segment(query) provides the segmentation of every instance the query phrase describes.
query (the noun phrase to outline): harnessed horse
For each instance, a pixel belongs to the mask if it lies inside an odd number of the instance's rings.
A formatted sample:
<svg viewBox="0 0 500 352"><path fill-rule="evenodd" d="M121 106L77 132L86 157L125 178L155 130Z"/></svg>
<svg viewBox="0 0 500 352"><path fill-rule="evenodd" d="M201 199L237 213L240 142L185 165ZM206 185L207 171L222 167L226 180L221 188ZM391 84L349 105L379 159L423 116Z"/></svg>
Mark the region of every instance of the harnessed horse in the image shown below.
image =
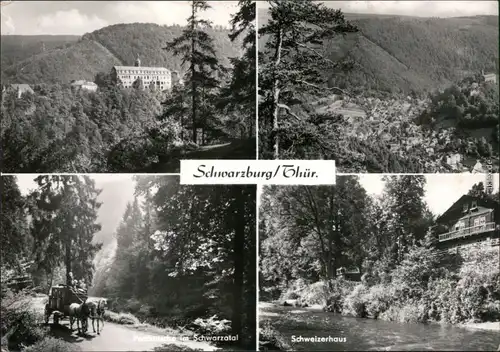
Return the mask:
<svg viewBox="0 0 500 352"><path fill-rule="evenodd" d="M88 327L88 318L91 312L89 304L85 301L80 304L76 303L72 303L69 307L70 328L72 332L73 330L72 326L76 318L78 331L79 335L81 333L80 326L80 322L82 326L82 330L87 331Z"/></svg>
<svg viewBox="0 0 500 352"><path fill-rule="evenodd" d="M90 308L91 314L90 316L92 320L92 325L94 333L96 332L94 323L97 319L97 332L98 336L100 334L99 329L99 321L103 322L102 323L102 328L104 325L104 320L103 318L107 303L105 299L101 299L96 302L90 302L88 303Z"/></svg>

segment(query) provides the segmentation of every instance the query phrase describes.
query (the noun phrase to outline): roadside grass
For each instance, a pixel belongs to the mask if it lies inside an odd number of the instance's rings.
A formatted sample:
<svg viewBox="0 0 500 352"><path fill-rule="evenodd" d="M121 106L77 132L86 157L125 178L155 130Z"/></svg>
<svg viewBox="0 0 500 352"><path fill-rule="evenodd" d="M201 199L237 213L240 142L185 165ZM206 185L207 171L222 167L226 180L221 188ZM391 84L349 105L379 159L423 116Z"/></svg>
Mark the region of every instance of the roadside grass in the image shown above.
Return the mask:
<svg viewBox="0 0 500 352"><path fill-rule="evenodd" d="M81 351L80 346L67 342L57 338L51 337L47 337L24 349L23 352L48 352L46 351L55 352L66 352Z"/></svg>
<svg viewBox="0 0 500 352"><path fill-rule="evenodd" d="M111 311L107 310L109 311L105 311L103 318L107 321L122 325L139 325L141 324L138 318L133 315L134 314L128 313L124 313L122 312L118 313Z"/></svg>

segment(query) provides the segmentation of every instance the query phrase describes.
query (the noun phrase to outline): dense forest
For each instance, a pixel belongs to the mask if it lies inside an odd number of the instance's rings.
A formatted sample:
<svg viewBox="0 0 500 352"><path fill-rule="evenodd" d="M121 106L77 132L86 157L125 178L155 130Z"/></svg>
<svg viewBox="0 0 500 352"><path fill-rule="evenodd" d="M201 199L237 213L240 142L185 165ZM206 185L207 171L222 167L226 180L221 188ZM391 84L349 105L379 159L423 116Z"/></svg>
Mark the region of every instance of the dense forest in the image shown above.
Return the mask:
<svg viewBox="0 0 500 352"><path fill-rule="evenodd" d="M116 233L117 247L115 258L108 266L101 269L92 289L95 295L108 297L113 300L116 309L128 311L147 321L158 325L185 326L201 329L200 318L208 318L216 314L217 319L213 326L204 328L223 328L213 333L229 332L240 337L246 346L255 346L255 302L255 186L235 187L180 186L177 178L153 177L138 178L136 193L143 201L136 200L128 205ZM224 320L232 322L220 324Z"/></svg>
<svg viewBox="0 0 500 352"><path fill-rule="evenodd" d="M342 37L332 38L323 42L317 49L327 58L336 61L341 59L352 61L355 69L348 72L341 70L327 70L323 72L329 80L329 85L347 88L354 93L375 92L399 93L408 94L412 92L424 94L438 88L442 88L461 79L465 76L483 70L487 72L498 72L498 16L484 16L441 18L429 18L402 16L376 15L364 15L345 13L345 19L357 27L359 32ZM259 13L259 26L265 26L273 14L262 9ZM259 50L263 51L268 36L263 36L259 44ZM335 6L326 2L326 6Z"/></svg>
<svg viewBox="0 0 500 352"><path fill-rule="evenodd" d="M463 253L453 254L437 246L438 236L444 229L435 225L435 219L424 199L426 180L425 176L384 176L385 186L381 196L369 196L355 176L339 176L336 186L321 186L265 187L261 196L260 223L260 300L296 300L298 306L322 305L325 310L346 315L401 322L431 322L458 323L466 321L493 321L499 318L500 274L498 263L498 248L489 246L470 253L466 259ZM472 186L468 194L493 199L498 205L499 195L485 193L483 183ZM346 279L338 274L342 267L347 272L362 274L360 281ZM473 265L463 264L472 260ZM266 341L271 336L262 336Z"/></svg>
<svg viewBox="0 0 500 352"><path fill-rule="evenodd" d="M143 172L147 171L178 172L180 158L188 153L190 158L213 159L224 158L228 159L255 158L255 38L255 6L248 1L241 1L239 11L233 15L231 31L210 28L210 23L199 19L199 13L188 20L189 27L178 27L167 36L163 27L137 24L111 26L84 37L93 36L107 42L111 67L122 62L109 53L112 43L117 46L115 52L123 50L122 56L133 55L122 43L129 42L153 46L142 52L156 50L155 63L163 65L168 62L178 68L183 61L183 84L175 85L167 92L144 91L139 83L130 90L122 89L119 82L102 66L87 69L99 89L95 92L73 89L66 79L61 80L57 73L44 68L41 72L52 79L35 79L32 92L27 92L18 97L16 90L7 86L2 92L2 128L3 172ZM76 61L59 58L53 63L67 62L69 73L87 72L86 63L93 62L67 48ZM83 39L77 45L94 45L91 40ZM58 63L53 69L60 73L65 71ZM39 55L52 55L50 51ZM174 32L180 35L171 39ZM221 148L209 148L215 144ZM70 66L71 61L79 67ZM32 71L22 70L23 74ZM199 8L198 12L208 8Z"/></svg>
<svg viewBox="0 0 500 352"><path fill-rule="evenodd" d="M35 178L38 187L25 196L21 195L15 176L3 176L2 181L2 337L2 348L40 343L49 336L48 331L37 323L37 312L32 312L29 303L20 307L11 303L30 300L30 292L46 294L50 285L69 282L69 271L79 280L83 280L90 289L90 293L108 298L110 312L106 318L116 322L123 320L153 324L160 328L180 328L206 335L238 335L238 341L228 343L251 349L255 347L256 312L255 299L256 254L255 241L255 186L180 186L178 177L136 176L135 200L128 204L116 232L116 250L108 267L94 268L93 260L102 245L94 239L101 227L97 220L102 203L98 201L101 190L96 188L94 181L88 176L39 176ZM20 292L8 285L12 276L21 273L20 263L31 262L26 272L32 278L32 285Z"/></svg>
<svg viewBox="0 0 500 352"><path fill-rule="evenodd" d="M429 94L430 102L429 106L425 109L419 117L417 123L435 127L443 120L451 120L457 128L465 130L472 130L484 128L492 128L491 140L498 142L498 128L500 111L499 108L499 93L497 84L485 81L482 75L478 74L466 78L448 87L442 91Z"/></svg>

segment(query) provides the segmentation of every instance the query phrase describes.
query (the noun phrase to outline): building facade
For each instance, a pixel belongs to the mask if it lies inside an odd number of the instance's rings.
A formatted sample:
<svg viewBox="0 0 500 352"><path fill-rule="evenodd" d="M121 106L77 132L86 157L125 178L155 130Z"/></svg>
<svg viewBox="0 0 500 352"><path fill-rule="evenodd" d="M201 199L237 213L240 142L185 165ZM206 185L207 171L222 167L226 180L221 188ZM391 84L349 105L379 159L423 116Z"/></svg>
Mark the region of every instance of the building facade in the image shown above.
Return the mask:
<svg viewBox="0 0 500 352"><path fill-rule="evenodd" d="M483 70L482 72L481 72L484 78L485 82L497 83L496 82L496 75L495 73L485 74Z"/></svg>
<svg viewBox="0 0 500 352"><path fill-rule="evenodd" d="M148 88L150 89L162 91L171 89L172 85L172 75L171 71L163 67L142 67L139 57L135 62L135 66L117 66L113 67L112 74L115 79L120 83L123 88L127 88L140 87L144 89Z"/></svg>
<svg viewBox="0 0 500 352"><path fill-rule="evenodd" d="M90 91L97 91L98 87L94 82L91 82L83 80L77 80L72 82L71 81L71 86L76 89L84 89Z"/></svg>
<svg viewBox="0 0 500 352"><path fill-rule="evenodd" d="M8 89L11 89L17 92L17 97L20 98L21 98L23 94L27 93L34 94L34 92L30 85L26 84L11 84Z"/></svg>
<svg viewBox="0 0 500 352"><path fill-rule="evenodd" d="M500 218L499 220L500 210L499 202L490 199L474 197L469 195L464 195L451 206L447 211L437 218L436 223L446 231L439 234L438 245L441 249L459 250L468 248L474 245L479 245L498 249L499 241Z"/></svg>

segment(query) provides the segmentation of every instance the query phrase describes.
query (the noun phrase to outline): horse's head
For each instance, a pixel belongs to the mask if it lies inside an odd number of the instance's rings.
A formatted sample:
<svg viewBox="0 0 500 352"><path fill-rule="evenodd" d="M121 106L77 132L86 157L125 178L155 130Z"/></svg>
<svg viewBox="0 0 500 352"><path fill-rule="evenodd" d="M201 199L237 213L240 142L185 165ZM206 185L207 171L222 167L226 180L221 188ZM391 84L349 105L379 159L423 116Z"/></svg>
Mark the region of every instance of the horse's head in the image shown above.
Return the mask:
<svg viewBox="0 0 500 352"><path fill-rule="evenodd" d="M94 303L90 302L83 302L81 306L81 312L82 316L87 317L88 317L91 315L92 305Z"/></svg>
<svg viewBox="0 0 500 352"><path fill-rule="evenodd" d="M90 302L86 302L86 304L90 313L91 316L95 316L97 308L97 306L95 302L91 301Z"/></svg>
<svg viewBox="0 0 500 352"><path fill-rule="evenodd" d="M99 302L99 306L98 308L103 311L107 309L108 307L107 303L107 299L101 299Z"/></svg>

